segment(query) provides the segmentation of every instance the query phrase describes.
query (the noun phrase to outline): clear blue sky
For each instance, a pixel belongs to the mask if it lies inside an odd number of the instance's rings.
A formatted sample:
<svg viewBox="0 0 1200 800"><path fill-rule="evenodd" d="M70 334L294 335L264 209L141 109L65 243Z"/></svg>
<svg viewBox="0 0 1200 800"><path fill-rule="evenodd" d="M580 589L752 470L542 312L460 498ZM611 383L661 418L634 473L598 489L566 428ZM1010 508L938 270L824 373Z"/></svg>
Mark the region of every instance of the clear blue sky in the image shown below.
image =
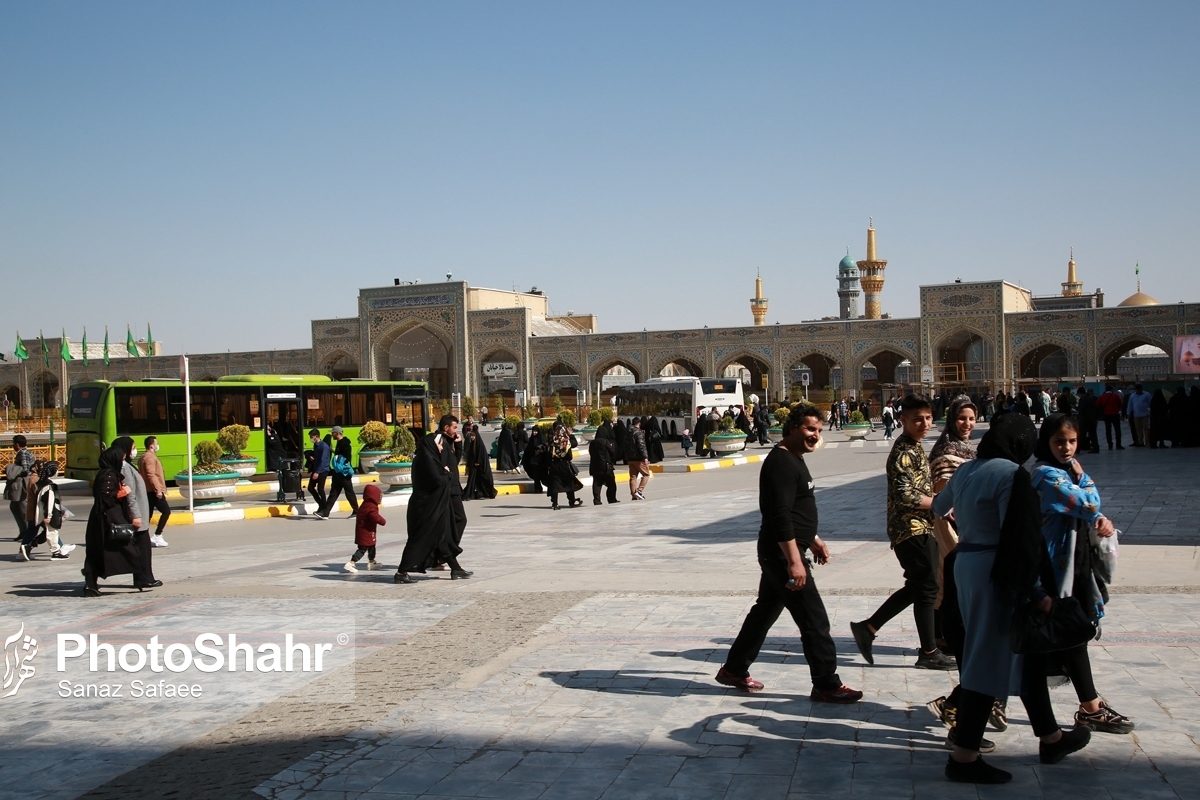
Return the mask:
<svg viewBox="0 0 1200 800"><path fill-rule="evenodd" d="M835 269L846 248L862 259L868 215L875 218L881 257L890 260L883 310L914 316L921 282L1004 278L1045 294L1058 290L1072 245L1087 289L1102 286L1111 305L1134 291L1133 265L1140 261L1144 290L1167 302L1200 300L1196 253L1200 114L1200 3L1184 3L578 3L117 3L6 3L0 6L0 245L4 298L0 347L9 352L14 331L100 335L150 321L169 352L309 346L309 319L355 314L357 289L402 278L432 281L449 272L476 285L546 289L556 312L596 312L603 331L747 324L755 271L761 268L770 302L769 323L837 314Z"/></svg>

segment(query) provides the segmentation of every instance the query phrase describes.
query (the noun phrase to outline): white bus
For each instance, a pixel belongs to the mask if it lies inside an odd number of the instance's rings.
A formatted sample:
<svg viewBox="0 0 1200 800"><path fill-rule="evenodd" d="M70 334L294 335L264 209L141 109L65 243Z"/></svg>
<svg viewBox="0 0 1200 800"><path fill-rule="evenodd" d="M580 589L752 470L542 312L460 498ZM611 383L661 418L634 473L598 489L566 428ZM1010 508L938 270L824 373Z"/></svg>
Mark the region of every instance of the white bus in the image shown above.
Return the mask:
<svg viewBox="0 0 1200 800"><path fill-rule="evenodd" d="M695 430L698 408L707 413L715 408L718 414L722 414L731 406L737 409L745 406L742 383L736 378L698 378L697 377L658 377L648 381L619 387L614 397L617 417L625 419L652 415L658 419L664 437L677 437L684 429Z"/></svg>

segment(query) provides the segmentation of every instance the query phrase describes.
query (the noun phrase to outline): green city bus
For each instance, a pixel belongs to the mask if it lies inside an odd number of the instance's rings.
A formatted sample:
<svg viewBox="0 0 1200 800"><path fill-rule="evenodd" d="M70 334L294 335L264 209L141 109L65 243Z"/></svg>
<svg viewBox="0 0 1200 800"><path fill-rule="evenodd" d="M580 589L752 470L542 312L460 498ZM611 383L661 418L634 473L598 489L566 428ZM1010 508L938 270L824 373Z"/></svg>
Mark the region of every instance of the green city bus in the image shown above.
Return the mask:
<svg viewBox="0 0 1200 800"><path fill-rule="evenodd" d="M264 428L270 423L283 442L285 458L302 458L310 429L319 428L324 436L333 425L341 425L353 446L356 465L361 447L357 434L368 420L409 427L417 439L429 429L429 397L427 383L354 380L336 381L323 375L238 375L190 384L192 443L215 439L220 428L234 423L248 426L251 432L245 455L259 458L258 473L267 472ZM168 479L188 468L184 388L180 380L150 380L135 382L90 381L73 385L69 391L66 476L91 482L98 470L99 455L119 436L132 436L140 452L145 436L156 436L160 445L159 456Z"/></svg>

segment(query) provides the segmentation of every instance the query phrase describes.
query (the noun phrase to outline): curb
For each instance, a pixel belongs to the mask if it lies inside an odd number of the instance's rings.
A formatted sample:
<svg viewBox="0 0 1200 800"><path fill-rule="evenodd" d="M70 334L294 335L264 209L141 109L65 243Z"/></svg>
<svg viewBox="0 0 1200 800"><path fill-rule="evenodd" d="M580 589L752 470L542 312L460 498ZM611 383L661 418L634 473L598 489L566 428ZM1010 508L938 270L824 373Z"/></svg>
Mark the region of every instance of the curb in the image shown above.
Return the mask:
<svg viewBox="0 0 1200 800"><path fill-rule="evenodd" d="M732 467L752 463L761 463L767 455L755 454L730 458L708 459L695 459L696 463L674 463L649 465L652 473L685 473L698 472L715 469Z"/></svg>
<svg viewBox="0 0 1200 800"><path fill-rule="evenodd" d="M319 506L314 501L303 503L275 504L245 508L228 508L192 511L173 511L167 523L167 527L278 517L311 517ZM533 493L532 483L496 485L497 497ZM381 507L407 506L411 491L383 494ZM350 512L350 503L345 500L339 500L333 512ZM581 476L580 480L586 488L592 484L591 476ZM158 515L152 515L150 525L157 524Z"/></svg>

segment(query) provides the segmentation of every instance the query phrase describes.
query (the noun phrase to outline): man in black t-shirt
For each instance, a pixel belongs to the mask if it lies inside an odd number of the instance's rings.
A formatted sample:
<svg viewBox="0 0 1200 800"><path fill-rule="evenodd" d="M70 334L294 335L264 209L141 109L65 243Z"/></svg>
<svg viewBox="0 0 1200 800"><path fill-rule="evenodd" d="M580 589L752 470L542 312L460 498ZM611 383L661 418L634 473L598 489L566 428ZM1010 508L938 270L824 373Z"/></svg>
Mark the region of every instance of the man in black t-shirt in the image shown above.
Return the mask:
<svg viewBox="0 0 1200 800"><path fill-rule="evenodd" d="M749 676L749 667L756 659L767 634L785 607L798 625L813 684L812 702L851 703L861 700L863 693L843 685L836 671L836 651L826 610L811 574L812 563L803 553L810 550L817 564L828 563L829 549L817 534L818 518L812 478L802 455L813 452L819 444L823 418L817 407L804 403L792 410L783 427L783 439L764 460L760 473L759 501L762 518L757 547L762 574L757 598L715 679L720 683L748 692L760 692L765 686Z"/></svg>

